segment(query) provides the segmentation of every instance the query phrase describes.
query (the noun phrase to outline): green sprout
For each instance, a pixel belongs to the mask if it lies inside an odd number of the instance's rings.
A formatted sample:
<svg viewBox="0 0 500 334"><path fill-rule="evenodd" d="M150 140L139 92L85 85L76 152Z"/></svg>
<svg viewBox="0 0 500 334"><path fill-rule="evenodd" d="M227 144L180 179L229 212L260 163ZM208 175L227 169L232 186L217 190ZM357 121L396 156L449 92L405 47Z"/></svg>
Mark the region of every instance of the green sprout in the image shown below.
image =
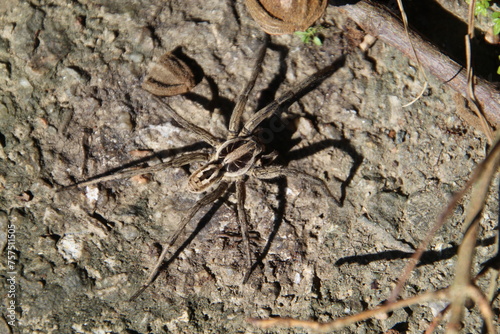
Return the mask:
<svg viewBox="0 0 500 334"><path fill-rule="evenodd" d="M493 10L492 10L490 15L489 13L489 9L494 9L492 8L491 7L490 0L477 0L475 4L475 15L477 16L481 15L486 17L490 16L492 20L493 24L493 33L496 35L500 34L500 12Z"/></svg>
<svg viewBox="0 0 500 334"><path fill-rule="evenodd" d="M319 36L318 35L319 31L323 29L323 27L322 26L319 26L315 27L310 27L304 31L298 31L294 32L294 34L300 37L302 42L306 44L308 44L311 42L318 46L322 46L323 42Z"/></svg>
<svg viewBox="0 0 500 334"><path fill-rule="evenodd" d="M486 17L490 15L493 25L493 34L495 35L499 35L500 33L500 12L496 11L492 8L491 7L491 3L490 5L491 0L477 0L475 3L475 15L477 16L481 15ZM500 76L500 65L497 69L497 72ZM489 9L492 9L491 14L490 13ZM465 1L470 2L470 0ZM500 60L500 55L499 58Z"/></svg>
<svg viewBox="0 0 500 334"><path fill-rule="evenodd" d="M500 12L493 12L491 16L494 24L493 29L493 33L496 35L500 34Z"/></svg>
<svg viewBox="0 0 500 334"><path fill-rule="evenodd" d="M480 15L484 16L488 16L488 10L490 6L490 0L477 0L475 4L475 14L476 16Z"/></svg>

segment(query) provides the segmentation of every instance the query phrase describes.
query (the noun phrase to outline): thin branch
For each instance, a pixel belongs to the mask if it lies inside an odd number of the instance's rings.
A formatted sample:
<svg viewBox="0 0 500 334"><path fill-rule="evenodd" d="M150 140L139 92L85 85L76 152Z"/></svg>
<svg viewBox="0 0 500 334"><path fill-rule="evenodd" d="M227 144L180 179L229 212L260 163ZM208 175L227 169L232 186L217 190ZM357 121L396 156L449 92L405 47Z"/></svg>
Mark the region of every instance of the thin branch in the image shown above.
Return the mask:
<svg viewBox="0 0 500 334"><path fill-rule="evenodd" d="M267 328L272 326L295 327L301 327L323 332L327 332L345 327L360 321L366 320L375 316L388 313L394 310L402 308L419 303L419 304L438 299L448 299L449 289L443 289L441 290L425 293L412 297L389 304L385 304L377 308L346 317L337 319L331 322L321 323L315 321L299 320L288 318L253 319L248 319L249 322L262 328Z"/></svg>
<svg viewBox="0 0 500 334"><path fill-rule="evenodd" d="M423 75L425 80L424 85L419 95L415 99L408 103L402 106L407 107L413 104L421 98L427 88L428 80L417 52L410 36L408 22L406 14L401 0L397 0L398 5L400 10L404 27L405 33L412 49L413 54L418 64L419 74Z"/></svg>
<svg viewBox="0 0 500 334"><path fill-rule="evenodd" d="M390 302L396 300L410 274L413 270L435 234L444 224L449 217L453 212L453 210L469 189L481 176L485 171L494 168L494 169L498 168L500 157L500 143L498 139L498 133L497 135L497 140L489 154L475 169L470 179L460 191L454 195L446 207L439 216L437 221L428 233L410 259L399 279L397 284L388 300Z"/></svg>
<svg viewBox="0 0 500 334"><path fill-rule="evenodd" d="M468 32L465 37L466 55L467 84L467 98L470 104L474 106L473 110L476 115L479 119L484 132L487 137L490 144L492 143L493 139L493 132L484 115L483 114L482 108L476 96L474 86L474 77L472 65L472 49L471 42L474 37L474 23L475 19L474 10L476 1L472 0L469 4L468 23Z"/></svg>
<svg viewBox="0 0 500 334"><path fill-rule="evenodd" d="M362 28L371 35L376 37L399 50L414 61L415 57L403 27L399 19L395 18L388 11L384 9L361 0L354 5L345 5L340 8ZM411 39L419 53L420 60L423 66L431 73L466 98L467 96L467 77L463 70L463 67L439 51L439 49L413 31L410 30ZM475 87L475 94L487 120L496 128L500 123L500 94L497 88L492 84L480 78L476 78Z"/></svg>

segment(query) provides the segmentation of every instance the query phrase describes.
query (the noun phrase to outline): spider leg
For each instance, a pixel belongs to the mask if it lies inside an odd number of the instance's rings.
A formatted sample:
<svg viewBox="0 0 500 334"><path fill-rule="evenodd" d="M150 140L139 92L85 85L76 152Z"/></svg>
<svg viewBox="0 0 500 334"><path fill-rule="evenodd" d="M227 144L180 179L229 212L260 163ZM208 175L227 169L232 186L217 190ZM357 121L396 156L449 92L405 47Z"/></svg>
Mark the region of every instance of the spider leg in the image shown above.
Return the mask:
<svg viewBox="0 0 500 334"><path fill-rule="evenodd" d="M146 281L141 287L129 300L131 301L137 298L155 279L163 262L169 251L171 246L173 246L178 238L182 233L187 225L198 211L203 207L212 203L219 198L224 194L228 187L228 183L222 181L217 188L213 191L206 195L202 198L191 208L186 216L181 220L180 225L167 244L163 248L163 250Z"/></svg>
<svg viewBox="0 0 500 334"><path fill-rule="evenodd" d="M265 34L265 39L263 44L259 50L257 55L257 59L253 68L251 77L246 85L241 92L237 99L236 104L230 119L229 126L229 132L228 139L232 139L237 136L241 126L241 118L243 113L250 94L255 84L257 78L261 70L262 64L265 56L268 43L270 39L269 35Z"/></svg>
<svg viewBox="0 0 500 334"><path fill-rule="evenodd" d="M320 70L304 80L300 82L274 101L254 114L244 125L238 135L238 136L245 137L250 135L260 124L263 121L273 114L279 115L283 110L308 92L313 89L342 66L344 62L344 57L341 57L332 64Z"/></svg>
<svg viewBox="0 0 500 334"><path fill-rule="evenodd" d="M159 104L165 108L166 113L176 121L180 126L189 131L194 133L198 136L204 141L210 144L211 146L216 147L222 143L222 140L214 136L210 133L204 129L197 126L188 121L177 113L175 110L162 100L154 95L153 99Z"/></svg>
<svg viewBox="0 0 500 334"><path fill-rule="evenodd" d="M246 263L249 272L251 268L251 254L249 241L248 234L248 222L244 206L246 196L245 187L245 182L242 178L236 182L237 204L237 211L239 223L241 231L244 250L245 251Z"/></svg>
<svg viewBox="0 0 500 334"><path fill-rule="evenodd" d="M63 191L87 186L98 183L117 179L126 178L138 175L156 172L171 167L180 167L194 162L207 161L211 155L205 152L190 152L174 157L169 160L149 167L141 168L128 169L109 175L97 176L85 181L79 182L72 185L60 188L58 191Z"/></svg>
<svg viewBox="0 0 500 334"><path fill-rule="evenodd" d="M288 168L280 166L269 166L267 167L259 168L255 168L251 171L255 177L262 180L268 180L277 178L285 176L286 177L296 177L301 178L316 185L323 191L324 195L334 200L338 204L338 200L334 197L330 190L324 181L319 178L293 168Z"/></svg>

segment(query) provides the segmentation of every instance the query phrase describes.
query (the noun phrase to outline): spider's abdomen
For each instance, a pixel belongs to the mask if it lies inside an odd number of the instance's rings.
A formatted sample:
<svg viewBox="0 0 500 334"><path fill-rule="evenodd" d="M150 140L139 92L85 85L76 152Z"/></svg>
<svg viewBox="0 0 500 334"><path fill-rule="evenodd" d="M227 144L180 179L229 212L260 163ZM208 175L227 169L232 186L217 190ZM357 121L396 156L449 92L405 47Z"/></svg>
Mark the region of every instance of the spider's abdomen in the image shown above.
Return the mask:
<svg viewBox="0 0 500 334"><path fill-rule="evenodd" d="M189 177L188 182L188 187L191 192L197 193L202 192L206 190L217 183L222 178L223 174L222 169L222 165L214 162L209 162L198 169Z"/></svg>

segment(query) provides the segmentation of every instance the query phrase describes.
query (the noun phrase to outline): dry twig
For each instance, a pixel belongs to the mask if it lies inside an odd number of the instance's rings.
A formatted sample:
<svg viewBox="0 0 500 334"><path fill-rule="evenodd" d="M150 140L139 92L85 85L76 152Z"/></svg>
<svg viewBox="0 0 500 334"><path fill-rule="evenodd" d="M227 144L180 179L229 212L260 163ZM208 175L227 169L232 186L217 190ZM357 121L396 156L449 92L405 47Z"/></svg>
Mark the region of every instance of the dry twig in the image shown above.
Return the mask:
<svg viewBox="0 0 500 334"><path fill-rule="evenodd" d="M346 5L340 8L367 33L376 37L388 44L398 49L411 59L416 60L413 51L400 20L392 16L387 10L364 1L360 1L354 5ZM439 51L439 49L424 39L414 31L410 31L411 40L417 51L422 66L453 89L461 94L467 98L467 75L463 72L463 67ZM480 78L476 78L475 87L475 95L479 104L481 107L485 116L489 123L496 127L500 124L500 94L494 85Z"/></svg>
<svg viewBox="0 0 500 334"><path fill-rule="evenodd" d="M468 27L468 32L465 37L466 55L467 94L466 96L471 105L474 106L472 109L480 121L483 131L487 137L490 144L492 143L493 139L493 132L490 126L484 116L481 105L478 100L475 93L474 86L474 77L472 65L472 49L471 42L474 37L474 22L475 18L474 11L476 1L472 0L469 4Z"/></svg>
<svg viewBox="0 0 500 334"><path fill-rule="evenodd" d="M320 323L313 321L305 321L287 318L253 319L248 320L258 326L265 328L272 326L295 327L302 327L324 332L342 328L357 322L362 321L387 312L414 304L426 302L432 300L450 300L450 305L444 312L449 310L451 314L448 329L448 333L458 333L462 319L465 302L469 299L473 300L478 307L485 321L487 332L491 334L495 333L494 316L489 300L475 284L476 278L472 278L471 271L478 227L482 211L490 185L500 164L500 133L497 133L497 139L491 151L483 162L477 166L470 179L462 190L454 196L439 218L429 234L424 240L405 269L403 274L387 303L375 309L365 311L355 315L337 319L326 323ZM464 239L459 248L456 268L455 279L450 287L442 290L428 292L412 297L397 301L396 300L410 273L414 268L435 232L441 227L452 213L456 205L460 202L471 186L472 190L471 198L464 223L467 229ZM435 327L442 318L442 313L437 320L432 322L431 327ZM497 277L498 273L493 272L492 277Z"/></svg>

